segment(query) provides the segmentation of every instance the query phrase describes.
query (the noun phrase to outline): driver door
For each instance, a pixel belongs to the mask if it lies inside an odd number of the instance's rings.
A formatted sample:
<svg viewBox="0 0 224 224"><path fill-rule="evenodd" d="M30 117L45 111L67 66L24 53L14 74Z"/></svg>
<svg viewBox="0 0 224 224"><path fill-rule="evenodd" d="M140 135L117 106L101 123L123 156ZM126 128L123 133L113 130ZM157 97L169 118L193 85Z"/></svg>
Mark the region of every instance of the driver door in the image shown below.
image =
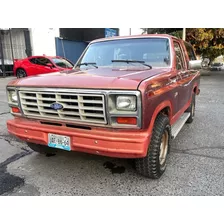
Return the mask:
<svg viewBox="0 0 224 224"><path fill-rule="evenodd" d="M183 83L182 83L187 76L188 74L186 61L184 57L183 51L179 42L175 40L174 42L174 46L176 59L176 73L179 79L179 83L178 102L178 111L182 109L185 105L187 103L186 96L188 96L188 92L189 90L183 87Z"/></svg>

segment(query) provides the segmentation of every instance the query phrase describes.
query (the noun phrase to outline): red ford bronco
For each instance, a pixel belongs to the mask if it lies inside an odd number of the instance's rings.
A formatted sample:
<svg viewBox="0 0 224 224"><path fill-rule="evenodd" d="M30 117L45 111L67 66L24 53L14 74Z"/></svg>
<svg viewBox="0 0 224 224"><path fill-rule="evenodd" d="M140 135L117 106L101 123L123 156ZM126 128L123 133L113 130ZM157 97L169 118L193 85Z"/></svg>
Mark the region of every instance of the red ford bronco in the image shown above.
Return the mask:
<svg viewBox="0 0 224 224"><path fill-rule="evenodd" d="M199 94L199 90L201 61L197 60L192 46L184 41L168 35L143 35L123 37L116 37L92 41L83 53L72 71L57 72L19 79L11 81L7 87L8 102L14 119L7 121L7 126L10 133L27 142L30 148L41 153L48 153L58 149L73 151L79 151L112 157L127 158L134 158L137 171L142 175L152 178L158 178L165 172L167 156L170 149L170 140L175 138L185 123L190 123L194 120L195 108L195 97Z"/></svg>

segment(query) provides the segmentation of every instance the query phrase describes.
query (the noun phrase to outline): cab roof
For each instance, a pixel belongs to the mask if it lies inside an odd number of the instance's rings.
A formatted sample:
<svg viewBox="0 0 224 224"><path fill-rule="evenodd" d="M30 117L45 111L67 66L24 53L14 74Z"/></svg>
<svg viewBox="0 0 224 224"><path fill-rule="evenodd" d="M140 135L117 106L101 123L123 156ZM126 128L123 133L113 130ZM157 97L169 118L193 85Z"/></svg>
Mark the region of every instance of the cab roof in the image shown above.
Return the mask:
<svg viewBox="0 0 224 224"><path fill-rule="evenodd" d="M141 34L143 35L138 35L122 36L116 36L104 38L97 39L90 42L91 43L101 42L105 41L109 41L123 39L137 39L142 38L157 37L167 38L172 39L170 38L178 39L177 37L166 34Z"/></svg>

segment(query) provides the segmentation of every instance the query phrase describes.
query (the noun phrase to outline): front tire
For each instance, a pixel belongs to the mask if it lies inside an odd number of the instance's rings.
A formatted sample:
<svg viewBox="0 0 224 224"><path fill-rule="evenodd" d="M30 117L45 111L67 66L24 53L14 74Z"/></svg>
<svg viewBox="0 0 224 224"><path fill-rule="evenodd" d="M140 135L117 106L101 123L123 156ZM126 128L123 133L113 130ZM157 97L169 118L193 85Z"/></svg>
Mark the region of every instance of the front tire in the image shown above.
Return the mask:
<svg viewBox="0 0 224 224"><path fill-rule="evenodd" d="M19 68L18 70L17 68L16 74L17 78L22 78L27 76L27 74L25 70L21 68Z"/></svg>
<svg viewBox="0 0 224 224"><path fill-rule="evenodd" d="M167 156L170 150L171 129L169 121L169 119L166 115L160 114L159 114L155 122L151 138L151 140L146 157L136 159L135 162L136 170L142 175L153 179L157 179L160 178L165 171L166 167Z"/></svg>

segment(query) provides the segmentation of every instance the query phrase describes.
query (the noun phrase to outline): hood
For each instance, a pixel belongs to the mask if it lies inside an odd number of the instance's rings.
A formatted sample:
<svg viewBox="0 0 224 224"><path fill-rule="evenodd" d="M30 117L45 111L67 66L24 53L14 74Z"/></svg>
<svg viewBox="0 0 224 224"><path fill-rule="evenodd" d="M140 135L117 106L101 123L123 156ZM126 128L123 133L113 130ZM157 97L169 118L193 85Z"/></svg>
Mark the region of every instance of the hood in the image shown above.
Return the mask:
<svg viewBox="0 0 224 224"><path fill-rule="evenodd" d="M100 68L96 69L95 69L84 70L86 71L74 70L69 70L61 72L57 72L48 74L37 75L11 81L8 86L36 87L40 87L69 88L80 88L103 89L120 89L136 90L141 82L145 79L161 73L166 73L170 71L170 68L157 68L149 70L147 69L139 71L121 70L117 69L105 68Z"/></svg>

